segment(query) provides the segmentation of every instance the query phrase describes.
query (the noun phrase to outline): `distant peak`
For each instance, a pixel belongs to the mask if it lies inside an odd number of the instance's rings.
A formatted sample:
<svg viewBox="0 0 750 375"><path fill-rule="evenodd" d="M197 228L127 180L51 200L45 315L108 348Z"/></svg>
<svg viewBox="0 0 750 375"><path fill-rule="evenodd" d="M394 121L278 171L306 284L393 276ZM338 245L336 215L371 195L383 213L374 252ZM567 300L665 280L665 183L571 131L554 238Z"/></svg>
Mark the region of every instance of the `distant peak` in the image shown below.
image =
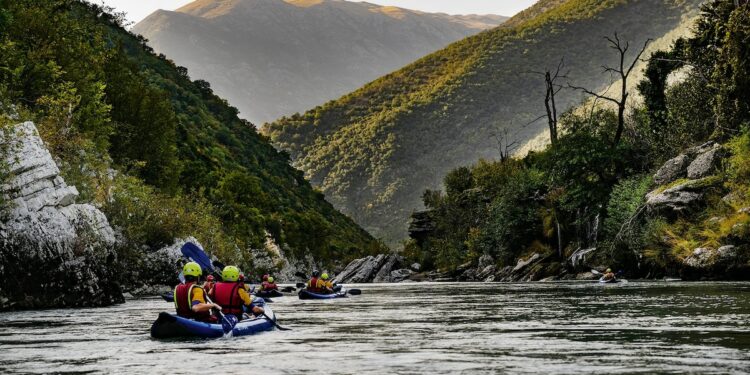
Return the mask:
<svg viewBox="0 0 750 375"><path fill-rule="evenodd" d="M285 2L294 6L307 8L321 4L325 2L325 0L282 0Z"/></svg>

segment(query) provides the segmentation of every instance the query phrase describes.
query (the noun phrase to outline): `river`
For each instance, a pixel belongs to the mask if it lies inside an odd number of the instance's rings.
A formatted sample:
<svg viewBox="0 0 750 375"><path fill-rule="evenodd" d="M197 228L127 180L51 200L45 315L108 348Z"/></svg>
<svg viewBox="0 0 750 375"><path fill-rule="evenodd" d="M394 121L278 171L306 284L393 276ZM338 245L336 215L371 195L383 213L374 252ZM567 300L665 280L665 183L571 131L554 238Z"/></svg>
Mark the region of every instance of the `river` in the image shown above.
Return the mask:
<svg viewBox="0 0 750 375"><path fill-rule="evenodd" d="M295 296L275 299L272 306L281 324L294 329L231 339L158 341L149 337L149 326L160 311L170 310L171 305L157 298L129 300L123 305L106 308L0 313L0 373L117 373L140 374L168 373L323 374L443 374L524 373L575 374L690 373L711 374L750 373L750 283L689 283L661 281L602 285L592 283L432 284L361 285L364 294L346 299L322 301L301 301Z"/></svg>

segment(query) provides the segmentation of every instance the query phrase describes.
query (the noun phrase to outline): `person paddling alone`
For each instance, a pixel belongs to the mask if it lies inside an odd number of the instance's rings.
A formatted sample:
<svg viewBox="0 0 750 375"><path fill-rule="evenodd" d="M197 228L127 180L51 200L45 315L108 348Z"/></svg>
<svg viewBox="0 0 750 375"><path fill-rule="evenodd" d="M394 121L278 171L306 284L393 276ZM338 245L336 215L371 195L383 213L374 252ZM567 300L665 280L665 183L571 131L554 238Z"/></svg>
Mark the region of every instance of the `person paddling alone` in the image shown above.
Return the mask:
<svg viewBox="0 0 750 375"><path fill-rule="evenodd" d="M611 268L607 268L601 279L605 281L610 281L615 279L616 277L616 275L612 272Z"/></svg>
<svg viewBox="0 0 750 375"><path fill-rule="evenodd" d="M253 299L248 293L244 286L244 283L239 281L240 275L239 269L234 266L226 266L221 273L222 281L216 283L213 289L213 293L209 295L214 302L221 306L224 313L234 315L241 321L244 314L243 306L247 306L249 310L256 316L263 314L265 309L255 304Z"/></svg>
<svg viewBox="0 0 750 375"><path fill-rule="evenodd" d="M176 312L178 316L185 318L208 322L213 322L217 321L216 317L211 314L211 308L221 310L220 306L216 304L206 303L204 290L198 283L203 270L196 262L187 262L183 268L183 274L185 278L185 283L180 284L175 288L173 296Z"/></svg>

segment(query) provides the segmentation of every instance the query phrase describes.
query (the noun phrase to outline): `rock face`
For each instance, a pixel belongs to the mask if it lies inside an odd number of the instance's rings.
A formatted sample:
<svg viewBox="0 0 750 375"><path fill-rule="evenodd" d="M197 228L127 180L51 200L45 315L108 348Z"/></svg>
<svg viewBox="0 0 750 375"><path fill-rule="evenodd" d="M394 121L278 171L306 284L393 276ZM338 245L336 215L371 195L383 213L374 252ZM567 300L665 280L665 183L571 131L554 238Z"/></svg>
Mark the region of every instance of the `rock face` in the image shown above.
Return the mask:
<svg viewBox="0 0 750 375"><path fill-rule="evenodd" d="M703 148L696 150L699 151L697 155L687 168L687 177L690 179L697 179L706 177L712 174L716 169L718 167L723 155L720 145L714 143L706 144Z"/></svg>
<svg viewBox="0 0 750 375"><path fill-rule="evenodd" d="M657 212L666 215L682 214L688 212L702 204L704 200L706 190L714 188L720 187L722 182L720 178L710 176L699 179L685 181L662 191L661 189L657 189L651 192L646 195L646 207L652 212Z"/></svg>
<svg viewBox="0 0 750 375"><path fill-rule="evenodd" d="M114 281L113 271L116 259L114 232L103 213L91 204L75 204L78 192L75 187L66 185L55 162L43 143L33 123L27 122L12 127L2 138L2 144L6 153L3 159L8 168L9 178L0 189L7 204L6 211L0 226L0 280L0 310L52 307L101 306L123 301L119 287Z"/></svg>
<svg viewBox="0 0 750 375"><path fill-rule="evenodd" d="M403 262L403 258L394 254L381 254L376 256L370 256L352 261L333 280L336 283L346 283L397 282L402 281L414 272L407 269L399 269Z"/></svg>
<svg viewBox="0 0 750 375"><path fill-rule="evenodd" d="M659 185L667 184L680 178L686 175L688 165L690 164L690 160L688 156L683 154L667 161L654 175L654 182Z"/></svg>
<svg viewBox="0 0 750 375"><path fill-rule="evenodd" d="M725 245L717 249L709 248L696 248L691 255L683 260L684 267L680 270L680 277L685 280L695 280L704 279L719 280L723 279L736 280L746 280L750 279L750 265L747 255L748 253L746 248L742 249L734 245Z"/></svg>

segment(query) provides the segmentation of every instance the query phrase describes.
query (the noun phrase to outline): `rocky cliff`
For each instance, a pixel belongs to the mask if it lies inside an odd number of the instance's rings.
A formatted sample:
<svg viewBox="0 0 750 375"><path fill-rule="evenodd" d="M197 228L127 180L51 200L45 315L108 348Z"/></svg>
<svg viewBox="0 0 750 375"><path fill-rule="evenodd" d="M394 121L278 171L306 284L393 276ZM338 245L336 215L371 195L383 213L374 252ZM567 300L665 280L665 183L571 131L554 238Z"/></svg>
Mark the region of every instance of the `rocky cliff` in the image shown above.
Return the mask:
<svg viewBox="0 0 750 375"><path fill-rule="evenodd" d="M115 234L104 214L91 204L77 204L78 191L75 187L66 185L55 162L39 136L34 123L26 122L11 127L2 135L2 145L6 153L2 159L7 167L8 177L0 189L6 205L0 225L0 282L0 310L32 308L92 306L102 306L123 301L122 295L115 279L116 270Z"/></svg>

